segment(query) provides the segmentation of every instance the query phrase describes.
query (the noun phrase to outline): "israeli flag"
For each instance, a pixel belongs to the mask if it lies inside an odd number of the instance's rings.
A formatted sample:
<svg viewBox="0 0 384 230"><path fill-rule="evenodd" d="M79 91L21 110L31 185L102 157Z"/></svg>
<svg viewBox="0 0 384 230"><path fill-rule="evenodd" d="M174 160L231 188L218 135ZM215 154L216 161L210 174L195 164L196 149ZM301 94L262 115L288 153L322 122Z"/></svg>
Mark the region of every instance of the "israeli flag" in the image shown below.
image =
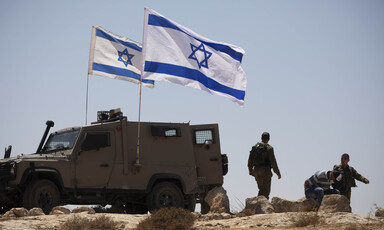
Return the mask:
<svg viewBox="0 0 384 230"><path fill-rule="evenodd" d="M245 51L239 47L229 44L214 41L197 34L189 29L174 22L154 11L146 8L145 11L145 17L143 39L143 65L142 78L148 80L165 81L203 90L212 94L223 96L228 98L240 105L244 104L245 91L247 82L246 76L240 65Z"/></svg>
<svg viewBox="0 0 384 230"><path fill-rule="evenodd" d="M141 64L142 48L141 44L127 38L116 35L106 30L99 26L93 26L92 31L90 54L88 73L90 75L95 75L107 77L115 79L124 80L139 84L141 75ZM154 81L146 79L141 81L143 85L152 88L154 85Z"/></svg>

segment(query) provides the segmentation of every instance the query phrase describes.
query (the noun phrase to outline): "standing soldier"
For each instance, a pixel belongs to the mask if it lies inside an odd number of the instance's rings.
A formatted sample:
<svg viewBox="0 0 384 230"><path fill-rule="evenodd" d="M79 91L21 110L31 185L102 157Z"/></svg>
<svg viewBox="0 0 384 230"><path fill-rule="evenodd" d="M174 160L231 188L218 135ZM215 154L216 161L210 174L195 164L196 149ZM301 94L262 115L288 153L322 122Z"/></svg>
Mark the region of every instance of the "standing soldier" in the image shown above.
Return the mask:
<svg viewBox="0 0 384 230"><path fill-rule="evenodd" d="M350 201L351 197L351 187L356 187L355 179L356 179L366 184L369 184L369 180L361 175L352 167L348 165L348 163L350 159L348 154L344 153L341 157L341 164L339 165L335 165L333 169L334 171L338 171L342 173L343 175L342 180L334 184L333 187L339 190L341 195L342 195L346 196Z"/></svg>
<svg viewBox="0 0 384 230"><path fill-rule="evenodd" d="M248 163L249 174L255 177L257 184L259 189L258 196L262 195L269 199L270 190L271 186L271 180L272 176L271 167L280 180L281 176L275 157L273 147L267 143L270 141L270 135L268 132L264 132L261 137L262 142L258 142L255 146L253 146L249 156Z"/></svg>

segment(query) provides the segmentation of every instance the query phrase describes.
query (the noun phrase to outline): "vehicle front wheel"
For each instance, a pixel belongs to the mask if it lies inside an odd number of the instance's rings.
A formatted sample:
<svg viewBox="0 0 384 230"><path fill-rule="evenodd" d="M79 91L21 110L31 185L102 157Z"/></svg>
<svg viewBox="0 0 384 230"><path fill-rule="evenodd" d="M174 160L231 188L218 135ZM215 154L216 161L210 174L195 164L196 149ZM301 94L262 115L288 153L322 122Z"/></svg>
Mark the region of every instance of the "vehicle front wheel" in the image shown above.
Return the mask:
<svg viewBox="0 0 384 230"><path fill-rule="evenodd" d="M41 208L45 214L49 214L53 207L58 206L60 201L60 193L56 185L52 181L48 180L38 180L29 184L24 192L23 197L23 205L26 209L30 209L36 207Z"/></svg>
<svg viewBox="0 0 384 230"><path fill-rule="evenodd" d="M168 207L178 207L183 208L184 206L184 198L180 188L173 183L169 182L161 182L157 184L156 184L152 190L149 194L147 198L147 202L149 210L152 211L157 210L161 208Z"/></svg>

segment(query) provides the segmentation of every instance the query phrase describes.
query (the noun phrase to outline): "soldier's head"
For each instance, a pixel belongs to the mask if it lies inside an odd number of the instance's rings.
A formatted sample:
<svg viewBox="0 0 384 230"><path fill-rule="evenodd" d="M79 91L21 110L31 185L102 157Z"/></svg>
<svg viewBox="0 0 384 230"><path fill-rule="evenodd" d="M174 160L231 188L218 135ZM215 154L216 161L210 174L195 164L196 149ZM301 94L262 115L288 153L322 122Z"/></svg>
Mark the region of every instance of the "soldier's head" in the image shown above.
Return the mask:
<svg viewBox="0 0 384 230"><path fill-rule="evenodd" d="M263 132L261 138L262 142L267 143L268 143L268 142L270 139L270 134L267 132Z"/></svg>
<svg viewBox="0 0 384 230"><path fill-rule="evenodd" d="M348 154L347 153L343 153L345 154L342 154L341 159L341 163L343 167L346 167L348 165L350 158Z"/></svg>

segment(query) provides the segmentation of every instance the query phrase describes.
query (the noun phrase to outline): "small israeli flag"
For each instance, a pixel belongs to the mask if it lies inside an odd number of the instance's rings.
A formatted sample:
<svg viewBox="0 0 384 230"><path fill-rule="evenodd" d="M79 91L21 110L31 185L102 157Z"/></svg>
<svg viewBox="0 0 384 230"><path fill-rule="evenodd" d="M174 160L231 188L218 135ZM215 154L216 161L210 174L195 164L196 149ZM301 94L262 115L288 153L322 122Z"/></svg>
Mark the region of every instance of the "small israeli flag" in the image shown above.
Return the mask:
<svg viewBox="0 0 384 230"><path fill-rule="evenodd" d="M239 47L229 44L214 41L204 37L179 24L168 19L154 11L146 8L145 13L143 40L143 65L142 78L148 80L154 80L165 81L203 90L212 94L223 96L228 98L240 105L244 105L245 92L247 81L246 76L240 65L245 51Z"/></svg>
<svg viewBox="0 0 384 230"><path fill-rule="evenodd" d="M99 26L92 26L92 32L90 53L88 73L90 75L95 75L107 77L115 79L124 80L139 84L140 82L141 72L140 65L141 67L142 45L128 38L116 35L106 30ZM142 79L142 85L149 87L154 87L154 80Z"/></svg>

